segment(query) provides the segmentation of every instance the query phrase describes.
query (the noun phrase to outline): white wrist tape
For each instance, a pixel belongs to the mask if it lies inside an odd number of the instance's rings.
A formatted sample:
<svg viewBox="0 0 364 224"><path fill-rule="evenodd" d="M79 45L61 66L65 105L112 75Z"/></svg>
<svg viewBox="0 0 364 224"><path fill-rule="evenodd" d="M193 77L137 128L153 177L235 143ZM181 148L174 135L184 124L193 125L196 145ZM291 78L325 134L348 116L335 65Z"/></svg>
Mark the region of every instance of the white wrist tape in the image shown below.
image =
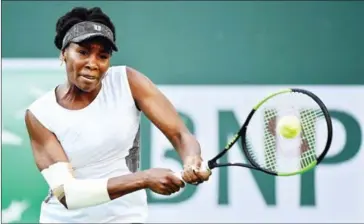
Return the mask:
<svg viewBox="0 0 364 224"><path fill-rule="evenodd" d="M74 178L72 174L72 169L69 163L63 162L58 162L53 164L48 168L41 171L42 174L56 197L60 200L65 197L66 204L68 209L75 209L98 205L105 203L111 200L108 193L107 189L107 185L108 179L91 179L79 180Z"/></svg>
<svg viewBox="0 0 364 224"><path fill-rule="evenodd" d="M68 209L75 209L93 206L105 203L111 200L110 199L107 189L107 185L108 179L98 179L78 180L74 179L74 180L64 185L64 190L65 194L66 202Z"/></svg>

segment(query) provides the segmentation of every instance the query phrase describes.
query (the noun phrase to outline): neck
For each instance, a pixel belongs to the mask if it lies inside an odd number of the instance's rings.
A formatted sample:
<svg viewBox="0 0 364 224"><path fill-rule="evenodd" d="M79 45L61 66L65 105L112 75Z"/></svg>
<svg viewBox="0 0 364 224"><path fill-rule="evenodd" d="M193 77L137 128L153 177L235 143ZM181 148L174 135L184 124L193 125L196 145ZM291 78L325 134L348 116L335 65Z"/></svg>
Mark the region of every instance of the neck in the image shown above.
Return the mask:
<svg viewBox="0 0 364 224"><path fill-rule="evenodd" d="M83 91L76 86L67 82L60 88L61 90L61 99L65 101L71 102L75 102L75 101L79 102L83 102L88 103L94 100L98 94L101 88L101 84L94 90L90 92L87 92Z"/></svg>

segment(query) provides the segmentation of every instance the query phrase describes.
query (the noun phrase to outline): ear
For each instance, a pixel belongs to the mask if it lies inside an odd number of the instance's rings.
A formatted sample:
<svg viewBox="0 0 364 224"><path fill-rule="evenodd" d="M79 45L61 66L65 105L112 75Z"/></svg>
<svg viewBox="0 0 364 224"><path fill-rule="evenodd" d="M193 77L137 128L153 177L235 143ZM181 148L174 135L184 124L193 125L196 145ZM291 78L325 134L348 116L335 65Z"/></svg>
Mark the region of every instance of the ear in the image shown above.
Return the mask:
<svg viewBox="0 0 364 224"><path fill-rule="evenodd" d="M62 50L60 53L59 59L63 62L66 62L66 54L65 50Z"/></svg>

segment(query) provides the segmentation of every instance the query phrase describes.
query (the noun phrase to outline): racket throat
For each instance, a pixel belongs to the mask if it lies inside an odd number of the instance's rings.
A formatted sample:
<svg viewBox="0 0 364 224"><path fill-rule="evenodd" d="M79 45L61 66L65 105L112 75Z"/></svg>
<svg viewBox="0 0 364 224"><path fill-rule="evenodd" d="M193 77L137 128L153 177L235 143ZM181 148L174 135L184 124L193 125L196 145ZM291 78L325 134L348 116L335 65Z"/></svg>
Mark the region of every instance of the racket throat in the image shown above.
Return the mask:
<svg viewBox="0 0 364 224"><path fill-rule="evenodd" d="M209 160L207 163L208 168L211 169L212 169L218 166L216 159L211 159L213 160Z"/></svg>

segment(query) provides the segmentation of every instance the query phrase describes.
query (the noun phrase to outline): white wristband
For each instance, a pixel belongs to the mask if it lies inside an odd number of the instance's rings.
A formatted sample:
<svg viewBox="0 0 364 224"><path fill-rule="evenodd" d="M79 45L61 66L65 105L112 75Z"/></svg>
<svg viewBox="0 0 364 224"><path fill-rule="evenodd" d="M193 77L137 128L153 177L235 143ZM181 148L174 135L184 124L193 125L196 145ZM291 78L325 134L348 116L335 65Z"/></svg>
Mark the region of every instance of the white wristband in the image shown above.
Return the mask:
<svg viewBox="0 0 364 224"><path fill-rule="evenodd" d="M111 200L108 193L107 186L108 179L93 179L79 180L75 179L75 180L65 184L64 189L67 207L71 210L76 209L93 206L105 203Z"/></svg>
<svg viewBox="0 0 364 224"><path fill-rule="evenodd" d="M74 178L72 174L72 168L70 164L65 162L58 162L53 164L47 168L41 171L42 174L56 197L60 200L65 196L66 205L68 209L75 209L98 205L107 202L111 200L108 193L107 187L108 179L91 179L79 180Z"/></svg>

